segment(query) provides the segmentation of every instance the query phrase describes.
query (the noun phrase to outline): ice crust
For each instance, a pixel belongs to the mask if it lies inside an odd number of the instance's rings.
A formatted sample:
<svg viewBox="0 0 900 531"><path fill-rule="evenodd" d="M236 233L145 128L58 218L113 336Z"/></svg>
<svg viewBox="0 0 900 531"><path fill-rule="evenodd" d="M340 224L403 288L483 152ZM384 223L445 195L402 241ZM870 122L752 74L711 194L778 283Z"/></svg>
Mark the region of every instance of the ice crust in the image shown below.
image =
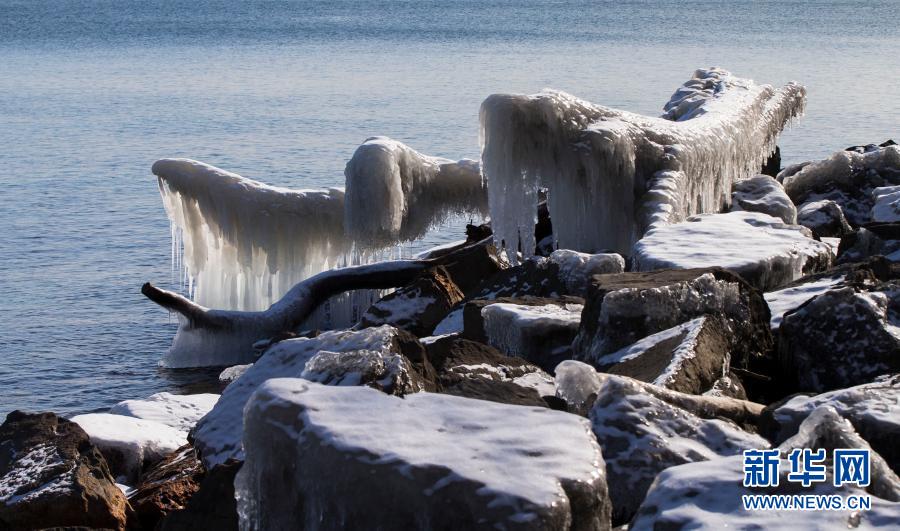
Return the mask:
<svg viewBox="0 0 900 531"><path fill-rule="evenodd" d="M799 307L805 302L833 288L844 280L843 274L832 277L828 277L763 294L771 313L771 327L773 331L779 328L784 314Z"/></svg>
<svg viewBox="0 0 900 531"><path fill-rule="evenodd" d="M362 352L380 354L384 360L391 360L395 354L394 341L397 330L387 325L356 331L339 331L325 332L312 339L300 338L283 341L274 345L256 362L226 388L214 408L199 421L193 436L195 447L199 450L204 463L209 467L223 463L229 458L244 458L241 443L243 432L243 410L251 394L268 379L275 378L286 378L310 377L319 380L327 380L336 385L352 385L363 379L358 370L368 370L367 362L379 363L370 353L366 356ZM335 353L351 353L345 365L335 358ZM318 361L306 372L308 362L316 355L321 355Z"/></svg>
<svg viewBox="0 0 900 531"><path fill-rule="evenodd" d="M423 155L399 142L377 136L359 147L345 170L346 189L294 190L270 186L209 165L188 159L162 159L153 165L166 211L172 225L174 267L184 267L194 301L211 308L258 311L269 306L299 281L334 267L362 264L393 256L391 246L421 237L427 230L456 214L468 213L479 216L487 211L486 189L477 162L469 160L453 161Z"/></svg>
<svg viewBox="0 0 900 531"><path fill-rule="evenodd" d="M361 387L328 387L297 379L268 380L252 397L245 411L246 460L235 482L242 530L305 527L329 529L359 526L375 529L432 528L479 525L508 529L569 528L575 504L599 504L605 494L604 462L586 419L546 409L507 405L440 394L420 393L401 399ZM285 470L284 462L297 462L295 470Z"/></svg>
<svg viewBox="0 0 900 531"><path fill-rule="evenodd" d="M564 249L553 251L548 258L550 262L556 264L559 269L558 276L565 286L569 294L582 295L586 293L593 275L601 274L622 273L625 269L625 260L621 255L613 253L590 254Z"/></svg>
<svg viewBox="0 0 900 531"><path fill-rule="evenodd" d="M528 358L530 347L529 336L547 336L563 329L571 329L573 336L577 331L584 305L575 304L532 306L507 303L499 303L485 306L481 311L488 343L501 351L510 355Z"/></svg>
<svg viewBox="0 0 900 531"><path fill-rule="evenodd" d="M118 403L109 410L111 414L128 416L160 423L171 427L183 432L188 432L195 425L197 421L212 409L220 395L215 394L175 395L165 392L152 395L146 399L140 400L128 400Z"/></svg>
<svg viewBox="0 0 900 531"><path fill-rule="evenodd" d="M732 194L732 211L748 211L761 212L779 218L786 224L797 224L797 209L785 192L783 186L771 176L765 175L758 175L753 177L739 181L734 184L734 190Z"/></svg>
<svg viewBox="0 0 900 531"><path fill-rule="evenodd" d="M799 278L808 272L810 264L828 265L834 257L830 246L806 236L804 227L784 224L780 219L761 213L740 211L723 214L709 214L694 216L683 222L650 230L634 247L633 262L635 271L646 271L673 268L678 269L699 268L719 266L740 274L757 287L764 290L773 289Z"/></svg>
<svg viewBox="0 0 900 531"><path fill-rule="evenodd" d="M779 89L738 78L719 68L701 69L673 95L662 118L647 117L596 105L563 92L547 90L535 95L491 95L481 106L482 168L490 184L489 197L494 239L511 251L520 247L527 257L535 247L533 227L537 213L538 188L546 187L557 247L585 252L614 251L627 254L634 243L652 226L680 221L693 214L718 211L729 203L732 183L755 175L774 149L778 133L794 118L803 113L806 89L793 82Z"/></svg>

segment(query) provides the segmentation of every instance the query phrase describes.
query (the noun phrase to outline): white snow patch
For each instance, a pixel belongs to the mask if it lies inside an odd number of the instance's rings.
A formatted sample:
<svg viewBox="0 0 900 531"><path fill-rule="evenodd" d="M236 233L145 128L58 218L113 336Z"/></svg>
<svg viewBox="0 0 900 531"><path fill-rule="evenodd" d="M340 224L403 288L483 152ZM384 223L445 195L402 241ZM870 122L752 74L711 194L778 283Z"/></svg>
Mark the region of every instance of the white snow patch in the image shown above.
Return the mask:
<svg viewBox="0 0 900 531"><path fill-rule="evenodd" d="M145 400L128 400L118 403L109 410L111 414L128 416L160 423L184 432L189 431L196 423L202 417L212 409L220 395L215 394L175 395L165 392L152 395Z"/></svg>
<svg viewBox="0 0 900 531"><path fill-rule="evenodd" d="M615 273L622 273L625 268L625 262L622 256L614 253L602 254L588 254L570 250L557 250L550 254L549 261L556 264L559 268L559 278L564 284L570 294L586 294L592 275Z"/></svg>
<svg viewBox="0 0 900 531"><path fill-rule="evenodd" d="M219 375L218 380L223 383L230 383L237 379L247 371L253 364L234 365L223 370Z"/></svg>
<svg viewBox="0 0 900 531"><path fill-rule="evenodd" d="M18 458L10 457L14 459L10 464L8 471L0 478L0 502L8 506L33 500L39 497L56 492L64 492L73 489L75 466L67 470L60 470L50 481L34 486L35 478L39 478L50 469L62 467L66 464L60 457L55 446L51 444L40 444L29 449L25 455Z"/></svg>
<svg viewBox="0 0 900 531"><path fill-rule="evenodd" d="M764 297L769 307L771 314L771 327L773 331L779 328L784 314L798 307L808 300L827 291L844 280L844 275L832 277L827 277L814 281L776 291L765 293Z"/></svg>
<svg viewBox="0 0 900 531"><path fill-rule="evenodd" d="M871 222L900 222L900 186L889 186L876 188L872 192L874 203L871 212Z"/></svg>
<svg viewBox="0 0 900 531"><path fill-rule="evenodd" d="M564 328L573 328L577 331L583 308L582 304L567 303L563 305L550 304L539 306L531 306L506 303L498 303L485 306L481 311L488 343L508 355L525 356L529 351L528 335L540 335Z"/></svg>

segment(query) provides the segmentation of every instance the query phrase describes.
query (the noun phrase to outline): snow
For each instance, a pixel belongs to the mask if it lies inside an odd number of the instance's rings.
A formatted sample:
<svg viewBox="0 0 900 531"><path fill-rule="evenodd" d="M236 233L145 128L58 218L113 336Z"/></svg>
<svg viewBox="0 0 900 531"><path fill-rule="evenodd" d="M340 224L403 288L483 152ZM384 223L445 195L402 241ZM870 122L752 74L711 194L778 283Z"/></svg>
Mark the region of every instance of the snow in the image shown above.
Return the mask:
<svg viewBox="0 0 900 531"><path fill-rule="evenodd" d="M219 397L217 394L176 395L165 392L152 395L145 400L128 400L118 403L109 410L111 414L128 416L160 423L171 427L183 432L189 431L196 423L202 417L212 409Z"/></svg>
<svg viewBox="0 0 900 531"><path fill-rule="evenodd" d="M540 336L562 328L577 330L583 308L582 304L567 303L561 306L553 304L538 306L521 305L508 303L498 303L486 306L481 310L485 331L489 344L510 355L521 356L527 352L529 345L526 341L529 334Z"/></svg>
<svg viewBox="0 0 900 531"><path fill-rule="evenodd" d="M74 474L76 466L68 467L59 455L56 446L52 444L39 444L27 450L25 455L18 456L9 455L10 461L7 472L0 479L0 503L10 506L19 503L30 501L54 492L64 492L72 490L75 482ZM48 476L47 472L54 469L54 473L49 481L42 483L36 483Z"/></svg>
<svg viewBox="0 0 900 531"><path fill-rule="evenodd" d="M594 253L607 249L626 254L647 228L658 222L673 223L695 213L718 211L729 202L732 182L755 175L774 149L778 133L803 111L806 89L793 82L778 90L740 78L718 68L700 70L673 95L663 118L651 118L596 105L562 92L547 90L535 95L491 95L481 106L482 168L488 180L491 218L495 239L502 247L515 250L519 244L527 256L534 247L533 227L537 210L539 187L548 188L548 208L553 221L556 247Z"/></svg>
<svg viewBox="0 0 900 531"><path fill-rule="evenodd" d="M588 254L565 249L553 251L548 258L550 262L556 264L559 269L559 277L570 294L582 295L586 294L593 275L601 274L622 273L625 269L625 261L622 256L614 253L602 254Z"/></svg>
<svg viewBox="0 0 900 531"><path fill-rule="evenodd" d="M194 443L207 467L223 463L229 458L244 458L241 443L243 428L243 410L251 394L263 383L271 378L300 377L304 374L308 361L322 351L332 353L351 352L354 360L359 360L359 351L376 351L388 359L395 353L394 340L397 330L387 325L355 331L351 330L325 332L314 338L298 338L279 342L272 347L239 378L231 383L223 392L221 397L212 411L199 421L194 432ZM338 377L338 382L347 385L351 382L349 378L345 380ZM324 364L327 355L319 360Z"/></svg>
<svg viewBox="0 0 900 531"><path fill-rule="evenodd" d="M784 314L799 307L808 300L827 291L842 282L846 278L842 275L827 277L763 294L771 313L771 327L773 331L779 328Z"/></svg>
<svg viewBox="0 0 900 531"><path fill-rule="evenodd" d="M769 175L757 175L756 176L736 182L733 189L732 198L732 211L748 211L761 212L781 219L786 224L797 224L797 209L785 192L782 184Z"/></svg>
<svg viewBox="0 0 900 531"><path fill-rule="evenodd" d="M507 405L440 394L420 393L401 399L361 387L328 387L296 379L271 379L254 394L246 408L246 460L235 482L241 526L245 529L312 527L326 513L346 527L388 528L471 527L511 527L536 519L548 528L563 528L570 519L576 503L605 498L604 465L600 450L585 419L549 409ZM287 470L284 463L296 463Z"/></svg>
<svg viewBox="0 0 900 531"><path fill-rule="evenodd" d="M556 396L556 384L555 379L542 371L534 371L512 379L512 382L523 387L535 389L541 396Z"/></svg>
<svg viewBox="0 0 900 531"><path fill-rule="evenodd" d="M464 306L462 305L451 311L438 325L437 325L432 333L436 336L448 335L462 332L464 328L464 319L463 321Z"/></svg>
<svg viewBox="0 0 900 531"><path fill-rule="evenodd" d="M900 186L876 187L872 193L874 204L871 211L871 222L900 222Z"/></svg>
<svg viewBox="0 0 900 531"><path fill-rule="evenodd" d="M247 371L253 364L244 364L240 365L236 365L226 368L220 373L218 378L219 382L228 384L237 379Z"/></svg>
<svg viewBox="0 0 900 531"><path fill-rule="evenodd" d="M478 162L466 159L455 162L445 159L426 156L397 141L384 137L373 137L366 140L356 151L345 168L346 188L346 207L344 211L344 223L355 244L364 248L379 248L419 238L429 229L456 215L467 214L483 217L487 214L487 191L481 175Z"/></svg>
<svg viewBox="0 0 900 531"><path fill-rule="evenodd" d="M121 475L117 482L131 484L136 480L145 464L157 462L187 443L186 432L158 422L121 415L106 413L92 413L72 417L71 421L77 423L88 435L92 443L98 447L113 467L112 473ZM109 456L116 456L112 460Z"/></svg>
<svg viewBox="0 0 900 531"><path fill-rule="evenodd" d="M300 377L323 384L352 386L372 384L385 391L403 395L421 390L410 377L411 368L409 362L404 356L394 353L386 353L382 351L361 349L353 351L335 352L321 350L308 360Z"/></svg>
<svg viewBox="0 0 900 531"><path fill-rule="evenodd" d="M679 269L700 268L717 266L729 269L741 275L760 289L768 290L800 278L808 269L808 263L828 265L834 256L829 246L806 236L804 227L784 224L780 219L758 212L731 212L724 214L709 214L694 216L683 222L650 230L634 247L633 260L635 271L646 271L672 268Z"/></svg>

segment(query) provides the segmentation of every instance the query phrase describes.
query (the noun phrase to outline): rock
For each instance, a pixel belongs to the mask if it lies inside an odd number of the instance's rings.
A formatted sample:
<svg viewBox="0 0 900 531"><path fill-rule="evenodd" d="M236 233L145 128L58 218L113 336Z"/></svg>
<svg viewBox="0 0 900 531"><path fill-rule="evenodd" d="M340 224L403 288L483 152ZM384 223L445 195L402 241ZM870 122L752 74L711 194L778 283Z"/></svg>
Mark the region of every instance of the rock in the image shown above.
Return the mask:
<svg viewBox="0 0 900 531"><path fill-rule="evenodd" d="M594 276L591 293L587 297L578 334L573 344L576 359L594 363L603 357L653 334L667 330L706 314L719 315L727 321L731 332L731 363L733 367L748 368L753 359L765 357L773 345L769 324L770 314L762 295L739 276L731 272L720 269L688 269Z"/></svg>
<svg viewBox="0 0 900 531"><path fill-rule="evenodd" d="M761 167L760 173L775 178L781 170L781 156L780 147L776 145L774 152L770 155L765 164Z"/></svg>
<svg viewBox="0 0 900 531"><path fill-rule="evenodd" d="M870 216L871 221L875 223L895 223L900 222L900 186L892 186L875 188L872 193L873 197L873 205Z"/></svg>
<svg viewBox="0 0 900 531"><path fill-rule="evenodd" d="M455 396L483 400L505 404L535 407L549 407L536 389L518 385L510 381L496 381L480 378L466 378L446 388L441 392Z"/></svg>
<svg viewBox="0 0 900 531"><path fill-rule="evenodd" d="M785 192L783 186L770 175L762 174L736 182L733 186L731 211L737 211L760 212L780 219L787 224L797 224L797 209Z"/></svg>
<svg viewBox="0 0 900 531"><path fill-rule="evenodd" d="M514 381L531 374L549 378L540 368L521 358L507 356L491 346L454 336L447 336L425 344L428 359L435 370L439 384L443 387L451 386L465 379L480 378L495 381Z"/></svg>
<svg viewBox="0 0 900 531"><path fill-rule="evenodd" d="M468 337L477 337L482 329L487 343L507 354L521 357L546 370L552 370L560 361L571 358L571 344L578 331L583 304L580 299L568 298L564 300L526 298L522 299L502 299L491 301L474 301L467 303L464 316L466 323L464 334Z"/></svg>
<svg viewBox="0 0 900 531"><path fill-rule="evenodd" d="M768 291L806 275L827 269L835 258L829 245L808 237L809 230L801 226L784 224L781 220L759 212L731 212L724 214L709 214L694 216L683 222L654 228L635 244L632 260L635 271L649 271L672 268L677 269L720 267L736 272L758 289Z"/></svg>
<svg viewBox="0 0 900 531"><path fill-rule="evenodd" d="M172 512L184 509L190 499L199 489L199 484L205 472L193 449L189 444L180 448L152 467L145 473L129 499L137 519L139 528L149 530L155 529L160 520Z"/></svg>
<svg viewBox="0 0 900 531"><path fill-rule="evenodd" d="M463 300L464 295L452 280L445 267L439 266L428 270L412 283L387 295L370 307L362 317L359 327L364 328L386 324L408 331L419 337L428 336L440 321L444 319L454 305Z"/></svg>
<svg viewBox="0 0 900 531"><path fill-rule="evenodd" d="M245 364L243 365L237 365L226 368L219 374L219 382L227 385L238 378L246 372L254 364Z"/></svg>
<svg viewBox="0 0 900 531"><path fill-rule="evenodd" d="M870 214L874 204L873 189L880 187L900 184L900 147L892 145L881 147L874 147L867 151L838 151L827 159L810 163L790 175L780 174L779 179L783 182L786 192L796 205L825 199L834 201L839 205L849 223L855 226L861 226L871 221Z"/></svg>
<svg viewBox="0 0 900 531"><path fill-rule="evenodd" d="M628 347L595 360L594 365L603 372L625 376L684 393L701 394L711 389L729 368L729 353L731 341L731 333L729 325L721 316L705 315L649 336Z"/></svg>
<svg viewBox="0 0 900 531"><path fill-rule="evenodd" d="M273 346L242 376L227 387L212 411L199 421L193 433L194 444L206 466L210 468L231 458L242 459L243 411L249 397L262 383L271 378L290 377L307 377L339 385L353 385L368 384L397 393L433 389L435 376L421 344L410 333L384 325L373 328L325 332L314 338L297 338L279 342ZM307 369L308 361L317 356L318 360Z"/></svg>
<svg viewBox="0 0 900 531"><path fill-rule="evenodd" d="M830 200L819 200L803 203L798 210L797 217L798 224L809 228L817 238L830 237L841 237L853 231L837 202Z"/></svg>
<svg viewBox="0 0 900 531"><path fill-rule="evenodd" d="M217 531L238 531L238 519L234 485L235 477L242 463L233 459L228 459L225 463L217 465L208 471L200 483L197 491L190 499L185 508L171 512L161 521L158 527L159 531L193 531L199 529L213 529Z"/></svg>
<svg viewBox="0 0 900 531"><path fill-rule="evenodd" d="M710 528L753 529L806 529L812 526L820 529L894 527L900 516L900 504L896 503L898 493L896 476L885 466L876 453L870 454L872 483L866 490L854 485L833 486L831 451L826 452L826 481L813 483L808 488L787 479L790 468L787 453L794 448L826 449L866 447L849 425L832 410L824 409L818 411L805 422L800 434L780 447L779 475L776 487L743 487L741 480L744 476L742 456L727 457L669 468L658 476L631 525L631 529ZM816 511L813 518L808 511L792 510L745 510L742 504L742 495L781 495L856 496L869 494L876 497L869 511L829 510Z"/></svg>
<svg viewBox="0 0 900 531"><path fill-rule="evenodd" d="M807 277L797 281L779 290L763 294L771 313L771 327L774 332L778 329L785 314L796 309L812 298L838 286L842 284L845 278L844 274L836 272L832 275Z"/></svg>
<svg viewBox="0 0 900 531"><path fill-rule="evenodd" d="M733 372L729 372L716 381L710 389L703 393L704 396L730 398L734 398L740 400L748 400L747 394L739 377Z"/></svg>
<svg viewBox="0 0 900 531"><path fill-rule="evenodd" d="M109 465L110 470L123 484L134 485L138 481L143 470L154 464L187 443L187 433L158 422L120 415L105 413L95 413L75 416L71 420L79 425L88 435L92 443L98 447Z"/></svg>
<svg viewBox="0 0 900 531"><path fill-rule="evenodd" d="M549 257L549 262L556 265L558 269L557 276L564 286L568 295L583 297L587 294L593 276L597 274L623 273L625 269L625 260L621 255L614 253L588 254L569 250L555 250Z"/></svg>
<svg viewBox="0 0 900 531"><path fill-rule="evenodd" d="M464 253L460 253L455 261L443 265L453 283L468 297L473 296L480 289L483 282L487 279L498 274L510 266L498 256L496 248L491 245L479 245Z"/></svg>
<svg viewBox="0 0 900 531"><path fill-rule="evenodd" d="M778 352L783 365L796 382L799 390L820 392L867 383L879 375L900 371L900 283L882 283L872 286L848 286L830 290L809 300L797 309L785 315L778 332Z"/></svg>
<svg viewBox="0 0 900 531"><path fill-rule="evenodd" d="M187 433L195 425L197 421L212 409L220 396L216 394L175 395L165 392L155 394L144 400L128 400L118 403L109 410L111 414L127 416L160 423Z"/></svg>
<svg viewBox="0 0 900 531"><path fill-rule="evenodd" d="M636 512L648 489L658 474L667 468L681 464L740 454L745 449L768 448L768 442L759 436L747 432L732 423L717 419L705 419L648 393L632 379L606 375L597 392L597 399L589 413L594 433L601 447L606 465L608 485L613 508L613 525L620 525L628 522Z"/></svg>
<svg viewBox="0 0 900 531"><path fill-rule="evenodd" d="M131 509L123 493L116 485L103 457L78 425L50 413L34 414L15 411L8 415L0 428L0 529L37 529L71 527L113 529L124 530Z"/></svg>
<svg viewBox="0 0 900 531"><path fill-rule="evenodd" d="M837 264L860 262L875 256L885 256L889 261L900 262L900 223L887 223L885 224L870 224L842 237L839 246Z"/></svg>
<svg viewBox="0 0 900 531"><path fill-rule="evenodd" d="M900 473L900 448L896 443L900 438L900 374L887 377L882 377L875 382L829 392L813 396L795 396L764 411L760 421L761 432L778 444L782 442L797 432L801 423L816 409L827 406L834 409L843 417L849 420L857 431L888 463L895 472Z"/></svg>
<svg viewBox="0 0 900 531"><path fill-rule="evenodd" d="M235 481L241 526L256 529L298 528L343 529L501 528L510 529L609 529L609 509L603 459L585 419L549 409L506 405L439 394L417 393L401 399L361 387L330 387L295 379L273 379L262 385L246 408L246 460ZM285 471L284 462L295 463L297 472Z"/></svg>

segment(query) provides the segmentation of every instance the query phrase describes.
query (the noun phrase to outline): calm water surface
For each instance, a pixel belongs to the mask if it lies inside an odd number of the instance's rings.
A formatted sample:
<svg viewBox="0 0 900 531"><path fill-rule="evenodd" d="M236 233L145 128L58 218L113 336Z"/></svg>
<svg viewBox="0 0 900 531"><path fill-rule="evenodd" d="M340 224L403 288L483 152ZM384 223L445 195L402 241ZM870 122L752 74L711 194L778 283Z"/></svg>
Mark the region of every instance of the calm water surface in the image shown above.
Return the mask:
<svg viewBox="0 0 900 531"><path fill-rule="evenodd" d="M808 114L780 142L786 162L822 157L839 148L900 137L900 42L895 1L491 1L142 1L0 0L0 351L0 416L16 408L75 414L164 390L185 392L198 389L207 373L161 371L156 364L175 331L174 321L138 293L144 280L173 287L168 225L149 166L162 157L191 157L273 184L297 187L341 185L345 161L366 137L379 134L394 137L425 153L455 158L479 156L477 106L493 92L534 92L552 86L595 102L655 115L674 89L698 67L717 65L765 83L799 80L809 88ZM458 225L433 233L423 245L459 238Z"/></svg>

